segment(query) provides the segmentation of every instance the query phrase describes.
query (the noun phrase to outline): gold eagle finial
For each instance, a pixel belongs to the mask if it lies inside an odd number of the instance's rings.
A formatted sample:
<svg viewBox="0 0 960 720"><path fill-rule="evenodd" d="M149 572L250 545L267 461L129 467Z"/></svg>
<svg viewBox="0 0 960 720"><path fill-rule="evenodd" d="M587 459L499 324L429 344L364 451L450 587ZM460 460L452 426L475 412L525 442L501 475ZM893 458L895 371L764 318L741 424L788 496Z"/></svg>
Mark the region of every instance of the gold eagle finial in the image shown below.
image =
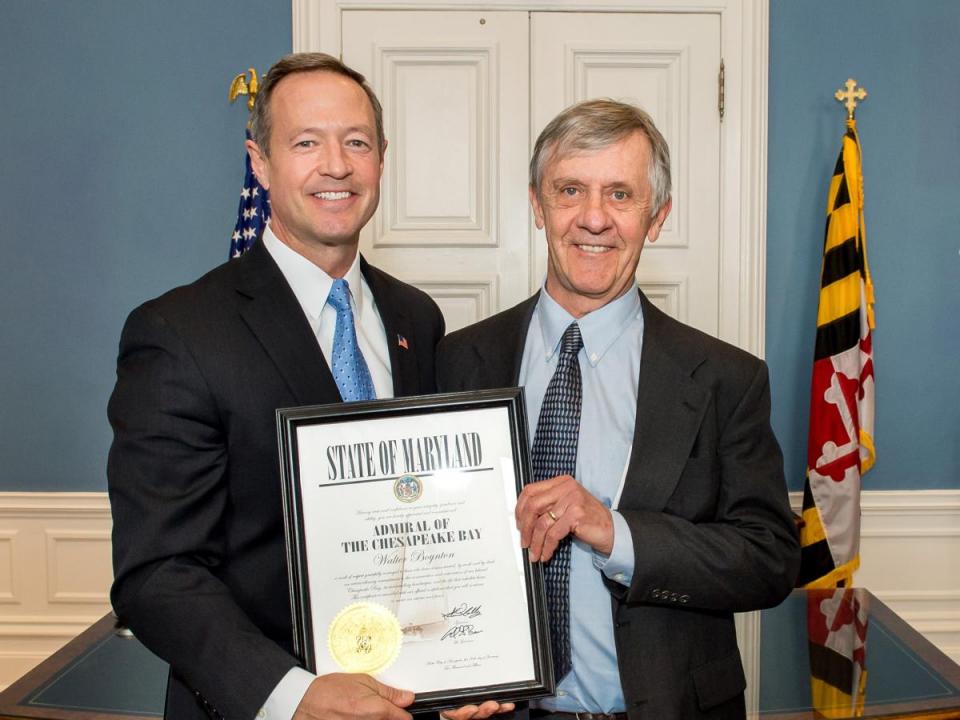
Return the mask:
<svg viewBox="0 0 960 720"><path fill-rule="evenodd" d="M259 88L259 83L257 73L255 69L251 67L244 73L238 74L232 81L229 88L228 95L229 100L232 104L240 95L247 95L247 105L248 111L252 111L257 93ZM249 74L249 80L246 78Z"/></svg>

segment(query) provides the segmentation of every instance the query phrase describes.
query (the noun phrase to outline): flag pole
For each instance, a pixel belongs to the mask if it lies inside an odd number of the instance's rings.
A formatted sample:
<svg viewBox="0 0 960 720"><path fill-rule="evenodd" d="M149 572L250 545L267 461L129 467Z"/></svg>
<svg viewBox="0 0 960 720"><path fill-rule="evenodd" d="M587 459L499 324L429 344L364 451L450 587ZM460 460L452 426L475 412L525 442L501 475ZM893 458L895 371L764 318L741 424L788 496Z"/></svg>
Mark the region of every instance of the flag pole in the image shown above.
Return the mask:
<svg viewBox="0 0 960 720"><path fill-rule="evenodd" d="M854 115L858 102L865 100L867 92L851 78L833 96L845 105L848 114L841 150L829 185L812 376L806 474L800 527L801 563L798 585L815 588L850 587L860 562L860 503L861 477L873 467L876 455L874 440L875 392L872 331L875 327L873 284L867 261L861 150Z"/></svg>
<svg viewBox="0 0 960 720"><path fill-rule="evenodd" d="M252 169L249 155L245 153L245 172L235 227L231 236L229 258L238 257L248 250L262 233L270 217L270 210L268 192L260 184ZM246 106L249 114L253 111L260 84L256 70L251 66L246 72L236 75L231 82L228 91L228 98L231 105L241 96L247 96ZM246 138L251 139L249 116L246 126Z"/></svg>

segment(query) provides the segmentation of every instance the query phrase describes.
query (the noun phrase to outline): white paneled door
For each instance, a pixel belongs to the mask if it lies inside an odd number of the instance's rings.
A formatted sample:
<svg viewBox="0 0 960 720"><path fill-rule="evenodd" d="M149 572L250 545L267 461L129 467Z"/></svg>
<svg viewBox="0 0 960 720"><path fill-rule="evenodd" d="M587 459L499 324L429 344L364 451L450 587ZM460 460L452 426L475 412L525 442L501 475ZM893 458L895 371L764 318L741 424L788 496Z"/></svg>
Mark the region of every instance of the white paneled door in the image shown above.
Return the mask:
<svg viewBox="0 0 960 720"><path fill-rule="evenodd" d="M454 330L521 301L538 288L545 271L546 243L533 224L527 201L527 166L533 142L546 123L567 105L587 98L610 97L635 103L649 111L669 141L674 169L674 210L657 243L646 245L637 279L652 300L673 316L717 335L720 282L720 121L717 105L720 52L720 15L703 13L344 10L341 16L342 59L369 77L384 106L388 147L380 210L362 237L362 250L373 263L431 293Z"/></svg>
<svg viewBox="0 0 960 720"><path fill-rule="evenodd" d="M646 243L638 270L638 280L648 297L671 315L714 335L718 333L720 121L717 109L717 75L720 59L720 23L717 14L612 13L531 13L531 147L541 129L565 107L583 100L606 97L634 104L649 112L670 146L673 182L673 209L656 243ZM546 269L546 246L543 234L533 227L534 280L538 283Z"/></svg>
<svg viewBox="0 0 960 720"><path fill-rule="evenodd" d="M374 264L432 294L444 312L449 330L459 328L519 302L529 295L530 260L526 181L529 123L529 84L528 13L520 12L351 11L342 13L343 61L368 76L383 104L388 142L380 209L362 237L361 249Z"/></svg>

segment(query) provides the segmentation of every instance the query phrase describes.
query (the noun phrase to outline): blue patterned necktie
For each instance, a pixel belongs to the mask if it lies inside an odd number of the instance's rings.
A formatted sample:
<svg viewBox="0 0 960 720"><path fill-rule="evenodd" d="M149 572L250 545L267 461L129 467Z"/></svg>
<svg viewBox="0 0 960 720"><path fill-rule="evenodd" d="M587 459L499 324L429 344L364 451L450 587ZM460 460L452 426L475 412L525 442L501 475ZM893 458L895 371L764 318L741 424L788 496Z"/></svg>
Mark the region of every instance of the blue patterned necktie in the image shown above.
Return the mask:
<svg viewBox="0 0 960 720"><path fill-rule="evenodd" d="M545 392L531 453L534 481L541 481L560 475L575 473L582 400L582 385L580 368L577 356L583 344L578 325L574 322L569 325L562 338L556 369ZM571 656L569 622L569 579L571 540L568 535L559 545L550 561L544 565L555 676L557 683L571 670Z"/></svg>
<svg viewBox="0 0 960 720"><path fill-rule="evenodd" d="M374 400L376 395L369 369L358 345L353 314L350 304L349 284L343 279L336 279L331 288L326 303L336 310L336 322L332 354L331 369L343 401Z"/></svg>

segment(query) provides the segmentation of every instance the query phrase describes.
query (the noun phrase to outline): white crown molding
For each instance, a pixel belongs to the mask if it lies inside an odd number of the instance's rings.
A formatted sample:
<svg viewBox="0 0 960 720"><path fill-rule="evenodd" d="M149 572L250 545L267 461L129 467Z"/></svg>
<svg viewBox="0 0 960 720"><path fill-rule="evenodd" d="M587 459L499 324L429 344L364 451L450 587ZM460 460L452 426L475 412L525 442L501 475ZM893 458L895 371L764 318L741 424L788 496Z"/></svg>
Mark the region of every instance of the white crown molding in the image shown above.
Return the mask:
<svg viewBox="0 0 960 720"><path fill-rule="evenodd" d="M4 639L13 637L22 638L44 638L48 637L68 639L74 637L102 617L101 615L65 615L48 616L34 615L0 616L0 638Z"/></svg>
<svg viewBox="0 0 960 720"><path fill-rule="evenodd" d="M333 0L292 0L292 52L324 51L339 57L340 51L338 26L339 10Z"/></svg>
<svg viewBox="0 0 960 720"><path fill-rule="evenodd" d="M110 517L110 505L108 495L104 492L0 492L0 517L23 517L38 516L45 517L61 515L93 517Z"/></svg>
<svg viewBox="0 0 960 720"><path fill-rule="evenodd" d="M294 14L323 13L327 8L368 10L381 9L455 11L559 11L628 12L633 11L687 13L722 12L739 0L702 0L694 2L663 0L444 0L292 0Z"/></svg>
<svg viewBox="0 0 960 720"><path fill-rule="evenodd" d="M942 521L955 523L960 521L960 489L935 489L931 490L895 490L891 491L863 490L860 497L860 504L863 515L894 520L901 524L905 521L930 525L932 517ZM799 513L802 507L802 491L790 492L790 503L795 512Z"/></svg>

